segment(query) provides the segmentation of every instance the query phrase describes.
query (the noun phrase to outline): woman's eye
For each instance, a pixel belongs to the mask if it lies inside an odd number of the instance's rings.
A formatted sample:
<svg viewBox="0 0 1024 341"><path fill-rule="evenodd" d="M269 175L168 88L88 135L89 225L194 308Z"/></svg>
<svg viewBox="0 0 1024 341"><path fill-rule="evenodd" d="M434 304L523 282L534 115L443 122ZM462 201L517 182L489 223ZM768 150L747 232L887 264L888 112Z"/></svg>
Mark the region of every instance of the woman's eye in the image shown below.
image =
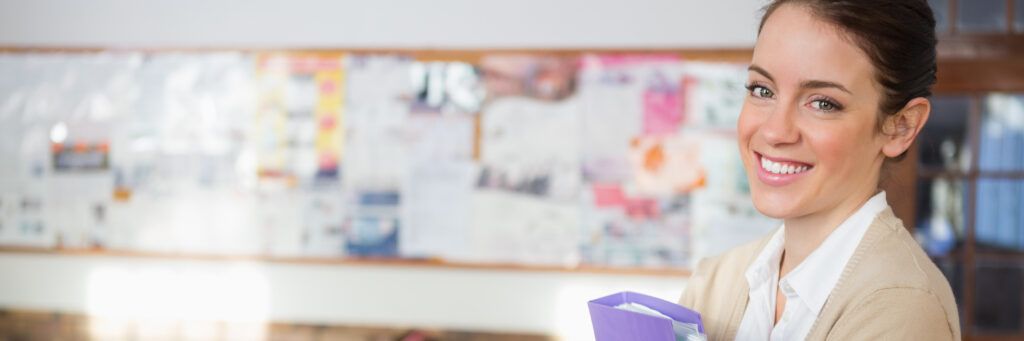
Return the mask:
<svg viewBox="0 0 1024 341"><path fill-rule="evenodd" d="M765 87L757 85L752 85L748 87L748 88L752 96L759 98L772 98L774 94L773 95L772 91Z"/></svg>
<svg viewBox="0 0 1024 341"><path fill-rule="evenodd" d="M815 100L811 102L811 107L814 109L825 112L830 112L835 111L840 108L838 105L832 102L825 100Z"/></svg>

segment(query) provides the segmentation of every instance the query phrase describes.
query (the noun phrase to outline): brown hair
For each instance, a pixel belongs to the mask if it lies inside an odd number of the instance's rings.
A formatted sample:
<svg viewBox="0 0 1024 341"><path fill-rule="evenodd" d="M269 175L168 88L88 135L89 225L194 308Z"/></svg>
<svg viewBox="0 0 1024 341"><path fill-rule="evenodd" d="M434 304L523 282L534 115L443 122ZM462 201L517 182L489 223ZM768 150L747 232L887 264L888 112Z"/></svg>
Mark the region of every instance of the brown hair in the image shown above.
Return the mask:
<svg viewBox="0 0 1024 341"><path fill-rule="evenodd" d="M936 82L936 52L935 21L933 13L926 0L774 0L765 7L759 28L759 33L772 13L783 5L790 4L805 6L818 18L839 28L868 56L875 70L875 79L882 87L884 92L879 107L878 131L882 131L883 118L896 114L913 98L931 96L931 86ZM905 155L901 155L895 159L900 159Z"/></svg>

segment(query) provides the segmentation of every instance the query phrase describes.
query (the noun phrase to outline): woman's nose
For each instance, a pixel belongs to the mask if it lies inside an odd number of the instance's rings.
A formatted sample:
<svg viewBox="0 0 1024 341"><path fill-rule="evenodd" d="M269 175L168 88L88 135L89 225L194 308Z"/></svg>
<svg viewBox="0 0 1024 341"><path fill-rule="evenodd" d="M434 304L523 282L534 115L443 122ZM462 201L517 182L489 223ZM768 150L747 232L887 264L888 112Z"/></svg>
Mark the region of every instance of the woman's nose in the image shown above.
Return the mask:
<svg viewBox="0 0 1024 341"><path fill-rule="evenodd" d="M797 113L793 106L788 105L779 107L768 115L758 131L769 145L778 145L795 143L799 141L800 133L795 120Z"/></svg>

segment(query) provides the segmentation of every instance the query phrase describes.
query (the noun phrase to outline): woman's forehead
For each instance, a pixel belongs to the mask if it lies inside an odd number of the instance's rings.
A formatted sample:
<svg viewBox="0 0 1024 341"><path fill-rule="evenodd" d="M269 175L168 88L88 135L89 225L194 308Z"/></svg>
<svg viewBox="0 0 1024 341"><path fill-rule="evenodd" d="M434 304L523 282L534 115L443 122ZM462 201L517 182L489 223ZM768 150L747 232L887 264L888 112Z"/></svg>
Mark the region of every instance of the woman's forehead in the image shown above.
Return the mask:
<svg viewBox="0 0 1024 341"><path fill-rule="evenodd" d="M866 82L871 86L873 69L869 58L857 45L835 26L818 19L805 7L793 5L784 5L774 12L768 19L758 38L754 51L752 63L772 73L776 82L787 83L792 82L797 83L807 80L823 80L840 83L850 87L856 87L857 83Z"/></svg>

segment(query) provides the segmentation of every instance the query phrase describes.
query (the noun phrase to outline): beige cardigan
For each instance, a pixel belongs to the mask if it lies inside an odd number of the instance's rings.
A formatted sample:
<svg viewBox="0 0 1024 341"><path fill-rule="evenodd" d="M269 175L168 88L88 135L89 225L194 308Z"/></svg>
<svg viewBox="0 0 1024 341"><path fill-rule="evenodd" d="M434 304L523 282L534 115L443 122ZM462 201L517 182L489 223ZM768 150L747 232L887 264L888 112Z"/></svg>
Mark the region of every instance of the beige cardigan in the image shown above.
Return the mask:
<svg viewBox="0 0 1024 341"><path fill-rule="evenodd" d="M958 311L951 289L946 279L902 225L901 221L887 208L875 218L846 266L808 334L807 340L948 340L961 338ZM745 275L746 270L770 239L770 236L734 249L723 255L701 261L690 281L679 303L701 313L709 340L734 340L748 301L748 285Z"/></svg>

